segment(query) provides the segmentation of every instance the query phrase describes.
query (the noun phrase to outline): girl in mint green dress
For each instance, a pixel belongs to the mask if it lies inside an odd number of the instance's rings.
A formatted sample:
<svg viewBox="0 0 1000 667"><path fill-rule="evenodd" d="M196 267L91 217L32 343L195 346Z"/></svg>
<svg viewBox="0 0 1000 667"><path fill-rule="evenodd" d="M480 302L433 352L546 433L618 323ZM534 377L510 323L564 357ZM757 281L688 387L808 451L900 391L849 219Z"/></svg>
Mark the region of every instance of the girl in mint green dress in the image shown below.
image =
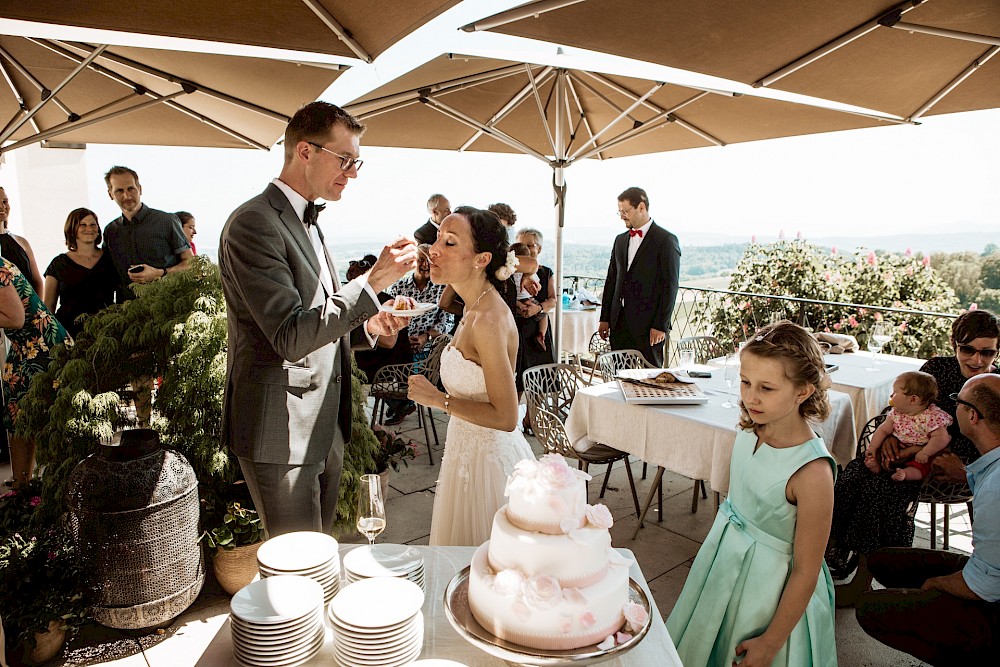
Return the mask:
<svg viewBox="0 0 1000 667"><path fill-rule="evenodd" d="M743 667L837 665L834 631L834 586L823 557L832 519L835 463L822 440L813 433L810 422L824 420L830 412L826 389L829 385L820 348L806 330L785 320L760 329L741 352L741 427L734 444L729 494L695 560L681 594L666 624L685 667L730 667L735 661Z"/></svg>

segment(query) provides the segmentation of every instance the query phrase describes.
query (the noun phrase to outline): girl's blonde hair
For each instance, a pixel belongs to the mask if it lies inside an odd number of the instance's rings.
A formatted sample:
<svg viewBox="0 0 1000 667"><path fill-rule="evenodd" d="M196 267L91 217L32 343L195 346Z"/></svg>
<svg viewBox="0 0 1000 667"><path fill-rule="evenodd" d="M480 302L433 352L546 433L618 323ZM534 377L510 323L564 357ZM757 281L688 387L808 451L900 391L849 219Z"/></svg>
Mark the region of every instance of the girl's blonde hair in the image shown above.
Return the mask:
<svg viewBox="0 0 1000 667"><path fill-rule="evenodd" d="M829 416L830 408L827 390L831 383L825 368L824 357L818 344L811 334L802 327L787 320L765 326L758 330L747 343L741 354L752 354L761 358L778 360L782 363L786 377L798 387L812 385L816 389L799 407L799 414L809 422L821 422ZM741 403L740 428L751 429L756 426Z"/></svg>

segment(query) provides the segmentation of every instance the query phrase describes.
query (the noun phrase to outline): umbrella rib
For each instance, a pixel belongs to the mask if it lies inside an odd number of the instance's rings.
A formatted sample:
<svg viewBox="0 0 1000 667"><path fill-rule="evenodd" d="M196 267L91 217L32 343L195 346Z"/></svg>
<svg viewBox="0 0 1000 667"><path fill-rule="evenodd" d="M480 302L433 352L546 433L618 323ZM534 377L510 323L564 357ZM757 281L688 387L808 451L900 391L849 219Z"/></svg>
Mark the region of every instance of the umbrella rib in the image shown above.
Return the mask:
<svg viewBox="0 0 1000 667"><path fill-rule="evenodd" d="M512 76L520 74L522 70L520 64L507 67L431 85L411 89L400 93L396 93L346 106L345 110L355 115L366 114L382 108L387 105L394 105L403 101L417 101L430 93L445 94L466 88L476 84L491 82Z"/></svg>
<svg viewBox="0 0 1000 667"><path fill-rule="evenodd" d="M269 147L264 145L241 133L211 118L186 107L177 102L171 100L166 102L167 106L174 109L210 126L219 131L229 135L244 142L253 147L263 150L268 151Z"/></svg>
<svg viewBox="0 0 1000 667"><path fill-rule="evenodd" d="M138 94L149 96L155 101L165 100L167 106L207 124L224 133L243 141L253 147L268 151L267 147L206 116L197 113L171 100L182 94L190 94L200 90L197 85L186 81L168 81L175 85L181 85L183 90L164 96L143 86L116 72L96 63L89 63L89 68L98 73L124 86L131 88ZM81 56L67 49L64 45L46 40L37 40L30 38L34 42L68 59L78 62L85 60ZM74 48L82 49L85 47L78 44L73 44ZM134 107L130 110L137 110L146 106Z"/></svg>
<svg viewBox="0 0 1000 667"><path fill-rule="evenodd" d="M0 154L33 143L102 122L161 103L167 102L174 97L187 94L182 90L167 96L157 97L106 115L99 115L103 111L128 99L131 95L114 101L85 114L76 121L67 121L35 135L6 146L0 147Z"/></svg>
<svg viewBox="0 0 1000 667"><path fill-rule="evenodd" d="M905 0L888 11L873 19L862 24L850 31L753 83L753 87L767 87L788 75L831 53L880 27L889 26L893 23L898 22L902 15L914 9L919 3L909 0Z"/></svg>
<svg viewBox="0 0 1000 667"><path fill-rule="evenodd" d="M594 134L589 121L586 115L579 94L574 85L575 79L571 73L567 80L567 87L575 103L578 112L579 120L577 128L572 135L575 140L577 129L582 125L591 138ZM567 97L567 118L571 113L569 95ZM598 159L603 159L599 152Z"/></svg>
<svg viewBox="0 0 1000 667"><path fill-rule="evenodd" d="M912 122L919 118L935 105L943 98L997 54L1000 50L1000 46L994 46L988 50L933 96L916 111L911 116L906 119L907 122Z"/></svg>
<svg viewBox="0 0 1000 667"><path fill-rule="evenodd" d="M26 105L25 99L18 89L9 72L5 63L0 59L0 73L3 77L18 103L19 108L23 111ZM41 130L34 118L30 121L33 129L36 133ZM18 114L16 112L14 116L0 132L5 131L17 118Z"/></svg>
<svg viewBox="0 0 1000 667"><path fill-rule="evenodd" d="M594 135L575 152L571 158L575 157L580 153L586 149L588 145L596 145L596 141L620 121L630 116L632 111L642 104L651 96L663 87L664 83L657 81L652 88L643 95L634 100L632 104L625 109L619 111L619 115L612 120ZM589 88L585 83L581 82L584 86Z"/></svg>
<svg viewBox="0 0 1000 667"><path fill-rule="evenodd" d="M371 63L373 59L369 53L352 37L349 31L341 25L328 10L315 0L301 0L337 37L341 41L359 58L367 63Z"/></svg>
<svg viewBox="0 0 1000 667"><path fill-rule="evenodd" d="M898 22L888 27L905 30L909 32L914 32L956 39L964 41L975 42L995 46L1000 46L1000 37L991 36L939 28L903 22Z"/></svg>
<svg viewBox="0 0 1000 667"><path fill-rule="evenodd" d="M289 121L290 117L278 112L200 84L143 64L129 58L108 52L101 56L106 59L170 83L183 86L187 85L194 86L200 92L206 95L284 123ZM91 47L82 43L62 43L63 46L71 46L83 50Z"/></svg>
<svg viewBox="0 0 1000 667"><path fill-rule="evenodd" d="M79 74L86 69L89 64L103 52L107 45L100 45L86 58L75 67L71 73L66 77L53 89L48 97L44 97L23 117L12 126L7 128L0 136L0 145L4 142L26 122L34 117L37 112L50 100L54 97Z"/></svg>
<svg viewBox="0 0 1000 667"><path fill-rule="evenodd" d="M532 90L532 84L528 83L498 111L494 115L486 124L493 127L514 110ZM532 78L537 81L537 85L542 85L550 76L554 69L552 66L546 66L537 76ZM463 151L468 149L484 132L478 131L458 150ZM532 76L529 69L529 77Z"/></svg>
<svg viewBox="0 0 1000 667"><path fill-rule="evenodd" d="M11 54L4 48L0 45L0 54L9 61L14 68L45 96L48 90L44 84L39 80L23 65ZM68 116L74 115L70 109L58 99L52 95L52 101ZM5 66L4 68L4 76L9 77ZM23 105L24 102L23 95L20 100Z"/></svg>
<svg viewBox="0 0 1000 667"><path fill-rule="evenodd" d="M547 138L552 149L552 155L559 155L560 147L556 147L556 142L549 127L546 113L539 94L538 87L534 79L530 75L531 70L529 65L525 62L525 68L529 76L529 83L539 116L541 123L545 130Z"/></svg>
<svg viewBox="0 0 1000 667"><path fill-rule="evenodd" d="M538 158L548 164L552 163L550 159L514 138L494 127L489 127L434 98L425 97L420 100L442 114L481 131L495 139L523 153Z"/></svg>
<svg viewBox="0 0 1000 667"><path fill-rule="evenodd" d="M541 14L576 4L585 0L538 0L466 25L461 28L467 32L487 30L530 17L536 17Z"/></svg>

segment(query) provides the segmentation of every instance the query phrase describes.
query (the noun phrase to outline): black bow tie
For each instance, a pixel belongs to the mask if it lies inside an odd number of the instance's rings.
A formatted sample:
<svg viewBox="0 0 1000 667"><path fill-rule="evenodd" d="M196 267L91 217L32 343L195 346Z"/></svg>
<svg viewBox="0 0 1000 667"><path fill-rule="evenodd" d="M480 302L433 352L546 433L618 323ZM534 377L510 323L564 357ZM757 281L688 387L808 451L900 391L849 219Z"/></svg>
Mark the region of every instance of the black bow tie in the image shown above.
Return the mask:
<svg viewBox="0 0 1000 667"><path fill-rule="evenodd" d="M304 212L303 222L307 227L318 224L318 216L325 208L325 204L316 205L315 202L308 202Z"/></svg>

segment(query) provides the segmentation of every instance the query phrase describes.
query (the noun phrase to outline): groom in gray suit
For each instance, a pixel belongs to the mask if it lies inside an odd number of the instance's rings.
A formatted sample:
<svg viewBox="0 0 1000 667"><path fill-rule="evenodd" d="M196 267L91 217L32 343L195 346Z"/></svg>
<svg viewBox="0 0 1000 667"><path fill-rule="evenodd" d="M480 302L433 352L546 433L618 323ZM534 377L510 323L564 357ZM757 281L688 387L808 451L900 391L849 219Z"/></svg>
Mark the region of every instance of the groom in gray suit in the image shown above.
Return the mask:
<svg viewBox="0 0 1000 667"><path fill-rule="evenodd" d="M237 208L226 223L220 238L219 265L228 312L228 354L221 442L236 454L268 537L301 530L331 532L335 520L344 446L351 438L350 347L370 349L379 335L390 335L404 326L406 321L379 310L376 294L409 271L416 255L413 243L404 237L385 247L371 271L341 286L316 219L320 209L313 200L337 201L360 167L360 138L365 128L357 119L330 103L314 102L296 112L285 131L283 171L262 193Z"/></svg>

